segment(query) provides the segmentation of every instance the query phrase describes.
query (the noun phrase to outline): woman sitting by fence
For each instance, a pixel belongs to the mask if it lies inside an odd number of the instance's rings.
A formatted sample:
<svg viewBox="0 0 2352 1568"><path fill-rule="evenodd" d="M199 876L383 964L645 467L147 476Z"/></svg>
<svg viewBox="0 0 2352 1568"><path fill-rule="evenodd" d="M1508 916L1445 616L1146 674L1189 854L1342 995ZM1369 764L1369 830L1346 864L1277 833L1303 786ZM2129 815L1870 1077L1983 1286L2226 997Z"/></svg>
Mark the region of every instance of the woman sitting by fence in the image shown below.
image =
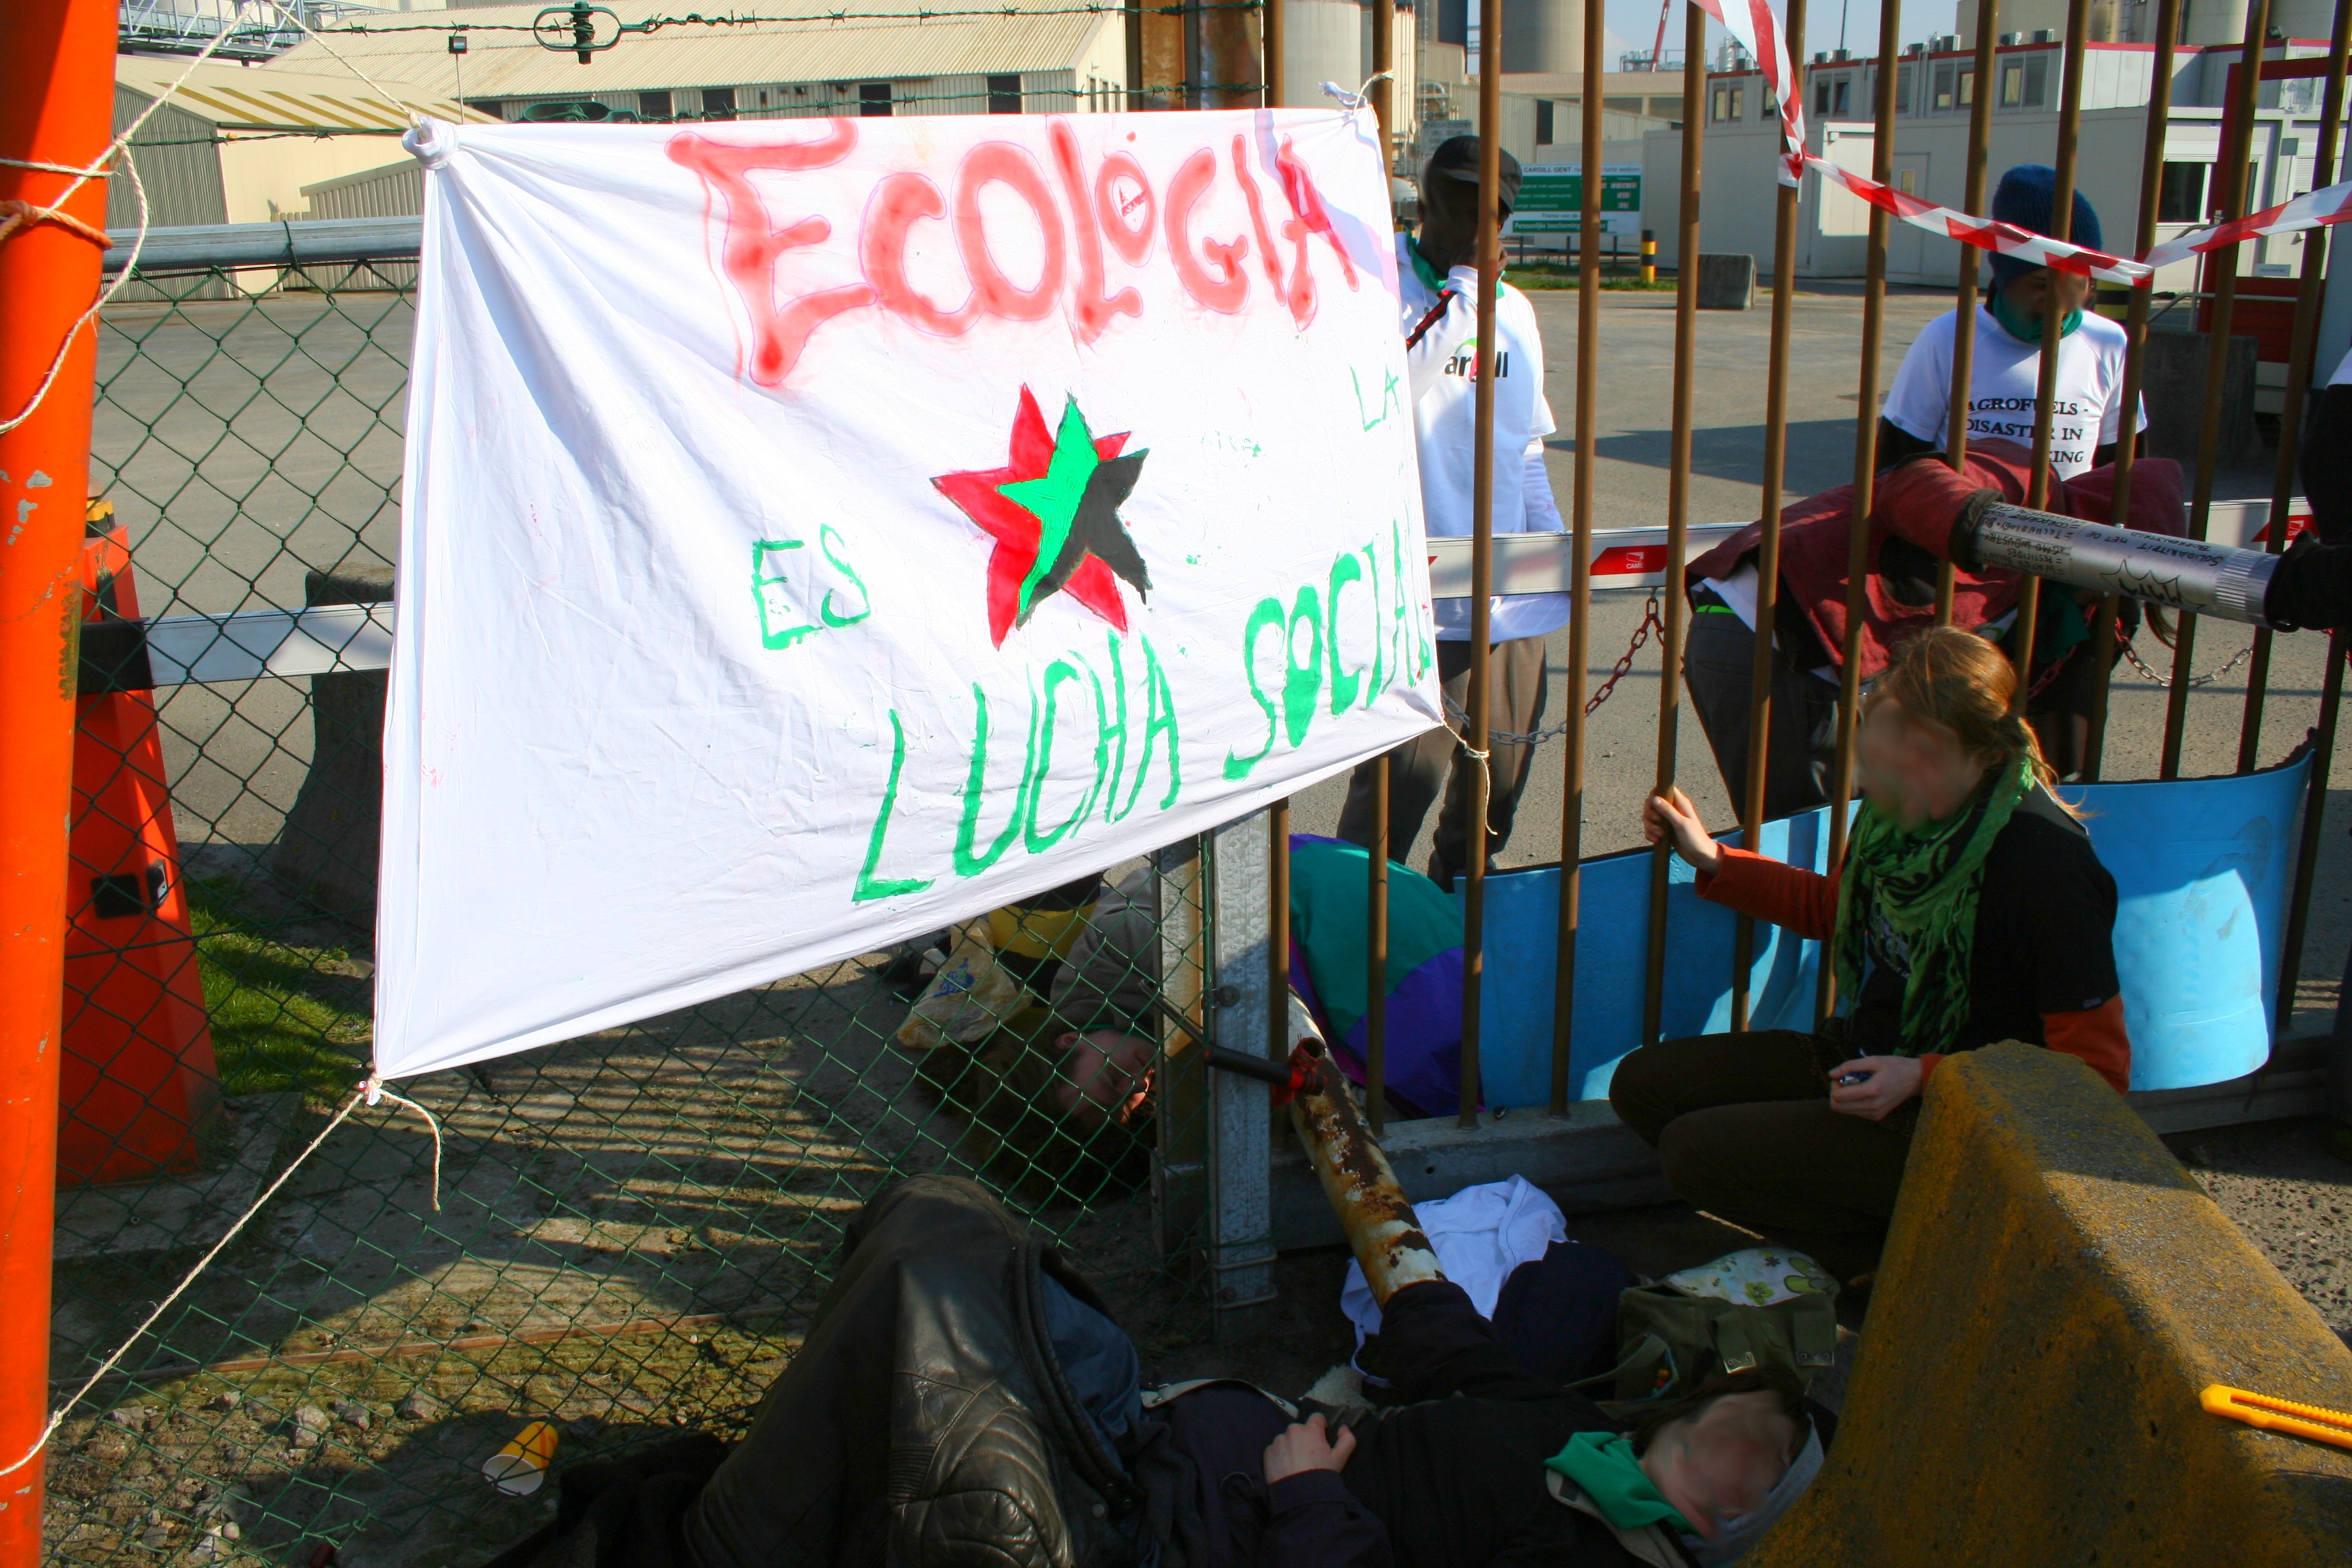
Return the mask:
<svg viewBox="0 0 2352 1568"><path fill-rule="evenodd" d="M1621 1119L1661 1151L1669 1182L1690 1203L1811 1254L1843 1279L1873 1271L1902 1178L1921 1093L1945 1055L2012 1038L2079 1056L2120 1091L2127 1087L2130 1057L2111 944L2118 893L2081 825L2047 788L2053 778L2032 731L2012 710L2016 675L1998 649L1979 637L1948 627L1926 630L1900 647L1865 702L1857 738L1857 782L1863 797L1840 871L1827 877L1715 843L1681 790L1645 802L1644 832L1696 868L1701 896L1832 945L1843 1015L1819 1035L1771 1030L1667 1041L1634 1050L1616 1066L1610 1098Z"/></svg>

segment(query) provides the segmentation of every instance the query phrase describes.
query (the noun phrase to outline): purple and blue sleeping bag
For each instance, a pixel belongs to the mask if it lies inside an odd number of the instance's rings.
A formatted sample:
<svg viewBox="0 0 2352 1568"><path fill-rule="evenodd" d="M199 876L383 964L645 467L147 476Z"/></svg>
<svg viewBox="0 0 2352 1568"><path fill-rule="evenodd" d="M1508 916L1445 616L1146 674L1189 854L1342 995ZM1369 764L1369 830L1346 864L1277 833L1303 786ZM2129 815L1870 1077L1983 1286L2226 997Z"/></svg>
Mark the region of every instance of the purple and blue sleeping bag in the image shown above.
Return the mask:
<svg viewBox="0 0 2352 1568"><path fill-rule="evenodd" d="M1384 978L1386 997L1386 1091L1392 1116L1402 1119L1447 1115L1459 1109L1464 921L1454 898L1424 875L1392 861L1389 865L1389 948ZM1366 1016L1370 994L1368 947L1369 852L1360 845L1318 836L1293 835L1290 840L1290 981L1320 1025L1344 1072L1360 1088L1366 1083Z"/></svg>

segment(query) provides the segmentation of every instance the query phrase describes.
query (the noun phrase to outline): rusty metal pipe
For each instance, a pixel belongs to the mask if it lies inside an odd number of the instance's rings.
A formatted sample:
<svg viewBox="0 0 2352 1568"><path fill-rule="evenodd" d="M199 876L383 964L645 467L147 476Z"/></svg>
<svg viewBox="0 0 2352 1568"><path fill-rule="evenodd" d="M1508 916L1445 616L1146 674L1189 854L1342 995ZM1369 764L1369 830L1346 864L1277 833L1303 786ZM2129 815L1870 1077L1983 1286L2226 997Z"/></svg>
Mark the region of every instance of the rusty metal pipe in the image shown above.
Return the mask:
<svg viewBox="0 0 2352 1568"><path fill-rule="evenodd" d="M2164 148L2170 105L2171 80L2182 0L2159 0L2135 254L2143 254L2153 245L2160 205ZM2110 521L2118 528L2126 523L2136 462L2151 287L2132 289L2126 326L2128 345L2121 393L2123 412L2114 474ZM2116 636L2117 600L2111 595L2103 600L2094 638L2095 682L2093 706L2081 773L2084 782L2095 782L2101 774Z"/></svg>
<svg viewBox="0 0 2352 1568"><path fill-rule="evenodd" d="M2063 87L2055 164L2051 235L2059 239L2071 237L2072 205L2076 180L2077 135L2081 112L2083 58L2086 48L2089 0L2070 0L2063 64ZM2036 510L2047 509L2052 483L2051 451L2055 428L2054 409L2063 311L2060 293L2053 288L2047 291L2044 309L2042 347L2038 358L2037 404L2032 462L2026 505ZM2029 574L2023 579L2013 634L2018 680L2014 701L2020 715L2028 710L2040 601L2040 579Z"/></svg>
<svg viewBox="0 0 2352 1568"><path fill-rule="evenodd" d="M1662 595L1664 604L1654 784L1660 794L1670 790L1675 784L1681 690L1681 656L1687 614L1685 577L1688 519L1688 486L1693 443L1696 295L1699 258L1701 188L1704 148L1706 12L1694 3L1687 6L1676 285L1676 317L1670 451L1667 563ZM1643 1042L1656 1043L1662 1031L1666 936L1666 908L1672 844L1662 842L1652 853L1644 986Z"/></svg>
<svg viewBox="0 0 2352 1568"><path fill-rule="evenodd" d="M1796 233L1801 187L1782 184L1778 191L1772 315L1768 350L1767 396L1757 592L1749 700L1749 752L1739 806L1743 846L1752 849L1758 845L1763 821L1769 764L1774 637L1786 449L1788 356L1792 325ZM1755 920L1743 913L1736 921L1730 1029L1737 1034L1748 1028ZM1805 0L1790 0L1785 23L1790 37L1803 37ZM1801 71L1793 90L1802 91Z"/></svg>
<svg viewBox="0 0 2352 1568"><path fill-rule="evenodd" d="M1860 699L1861 636L1869 563L1869 514L1874 503L1880 359L1884 329L1888 214L1874 205L1870 213L1856 421L1856 438L1846 586L1846 625L1842 641L1836 756L1830 805L1828 863L1833 870L1843 864ZM1882 0L1873 178L1882 184L1892 184L1900 0ZM1817 969L1816 1014L1825 1019L1835 1006L1834 967L1825 942Z"/></svg>
<svg viewBox="0 0 2352 1568"><path fill-rule="evenodd" d="M2306 234L2293 324L2287 380L2284 394L2266 547L2274 555L2286 548L2288 510L2295 489L2305 402L2315 368L2316 330L2328 247L2327 231L2323 228ZM2333 183L2334 153L2341 123L2347 57L2347 0L2339 0L2334 22L2319 141L2309 188L2321 189ZM2242 774L2257 767L2273 637L2267 628L2256 630L2251 652L2237 769Z"/></svg>
<svg viewBox="0 0 2352 1568"><path fill-rule="evenodd" d="M1588 88L1580 98L1582 189L1578 238L1579 280L1575 419L1576 458L1571 500L1573 546L1567 701L1562 737L1564 775L1549 1111L1555 1118L1568 1115L1581 888L1580 865L1586 768L1586 692L1590 650L1591 566L1595 499L1592 454L1597 435L1601 194L1600 175L1603 149L1601 98ZM1597 83L1604 68L1606 45L1605 7L1586 6L1582 80Z"/></svg>
<svg viewBox="0 0 2352 1568"><path fill-rule="evenodd" d="M1978 247L1961 245L1956 297L1953 372L1948 419L1946 450L1950 466L1958 472L1965 464L1972 384L1975 318L1978 308ZM1970 100L1970 129L1963 211L1982 216L1986 205L1992 98L1989 89L1994 75L1998 30L1998 0L1979 0ZM1935 620L1938 626L1949 626L1956 584L1954 565L1948 559L1938 566Z"/></svg>
<svg viewBox="0 0 2352 1568"><path fill-rule="evenodd" d="M1475 764L1473 826L1466 836L1468 858L1464 876L1464 989L1459 1098L1461 1124L1475 1126L1480 1085L1481 989L1484 967L1484 911L1490 799L1491 600L1493 579L1493 491L1496 457L1493 447L1496 388L1496 308L1502 270L1500 239L1502 0L1481 0L1482 57L1479 100L1480 153L1476 239L1478 367L1474 405L1473 574L1470 635L1468 760Z"/></svg>
<svg viewBox="0 0 2352 1568"><path fill-rule="evenodd" d="M1316 1088L1297 1093L1288 1104L1292 1123L1340 1223L1378 1305L1382 1305L1406 1285L1444 1279L1433 1248L1376 1137L1362 1117L1341 1073L1324 1070ZM1292 1020L1297 1050L1324 1057L1324 1044L1303 1007L1294 1005Z"/></svg>
<svg viewBox="0 0 2352 1568"><path fill-rule="evenodd" d="M2190 518L2190 536L2200 541L2207 536L2220 445L2221 401L2224 386L2237 282L2239 247L2234 242L2207 253L2205 276L2211 282L2210 327L2204 403ZM2183 616L2176 634L2158 776L2169 780L2179 774L2196 630L2195 617ZM2259 98L2260 72L2269 22L2269 0L2249 0L2236 90L2223 125L2241 125L2251 141ZM2245 216L2248 202L2246 158L2225 136L2223 149L2223 219L2231 221Z"/></svg>

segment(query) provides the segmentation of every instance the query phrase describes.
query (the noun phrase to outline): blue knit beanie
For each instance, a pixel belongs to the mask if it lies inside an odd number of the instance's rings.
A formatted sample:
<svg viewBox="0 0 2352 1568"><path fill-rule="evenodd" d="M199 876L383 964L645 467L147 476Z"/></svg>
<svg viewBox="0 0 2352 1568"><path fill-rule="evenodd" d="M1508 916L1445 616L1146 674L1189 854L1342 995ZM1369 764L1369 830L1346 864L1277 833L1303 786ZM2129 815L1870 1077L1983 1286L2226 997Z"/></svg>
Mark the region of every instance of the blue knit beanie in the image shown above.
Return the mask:
<svg viewBox="0 0 2352 1568"><path fill-rule="evenodd" d="M2046 165L2026 164L2012 167L2002 176L1993 198L1990 217L2041 234L2053 234L2056 171ZM2103 249L2101 224L2095 208L2078 188L2074 194L2072 224L2067 238L2071 243L2095 249ZM1996 252L1990 258L1992 288L1999 290L2021 275L2036 269L2032 262Z"/></svg>

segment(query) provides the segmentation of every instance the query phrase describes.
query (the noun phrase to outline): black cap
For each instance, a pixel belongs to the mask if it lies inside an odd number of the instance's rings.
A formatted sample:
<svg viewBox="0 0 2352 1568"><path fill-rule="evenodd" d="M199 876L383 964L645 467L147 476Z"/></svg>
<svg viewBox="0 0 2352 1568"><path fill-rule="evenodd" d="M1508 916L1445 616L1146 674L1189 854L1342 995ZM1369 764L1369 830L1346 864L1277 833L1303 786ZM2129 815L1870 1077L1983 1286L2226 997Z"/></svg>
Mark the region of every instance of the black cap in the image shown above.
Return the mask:
<svg viewBox="0 0 2352 1568"><path fill-rule="evenodd" d="M1445 177L1475 186L1479 181L1480 140L1475 134L1453 137L1438 146L1424 165L1423 178ZM1499 150L1501 204L1506 212L1514 209L1522 180L1521 164L1507 150Z"/></svg>

